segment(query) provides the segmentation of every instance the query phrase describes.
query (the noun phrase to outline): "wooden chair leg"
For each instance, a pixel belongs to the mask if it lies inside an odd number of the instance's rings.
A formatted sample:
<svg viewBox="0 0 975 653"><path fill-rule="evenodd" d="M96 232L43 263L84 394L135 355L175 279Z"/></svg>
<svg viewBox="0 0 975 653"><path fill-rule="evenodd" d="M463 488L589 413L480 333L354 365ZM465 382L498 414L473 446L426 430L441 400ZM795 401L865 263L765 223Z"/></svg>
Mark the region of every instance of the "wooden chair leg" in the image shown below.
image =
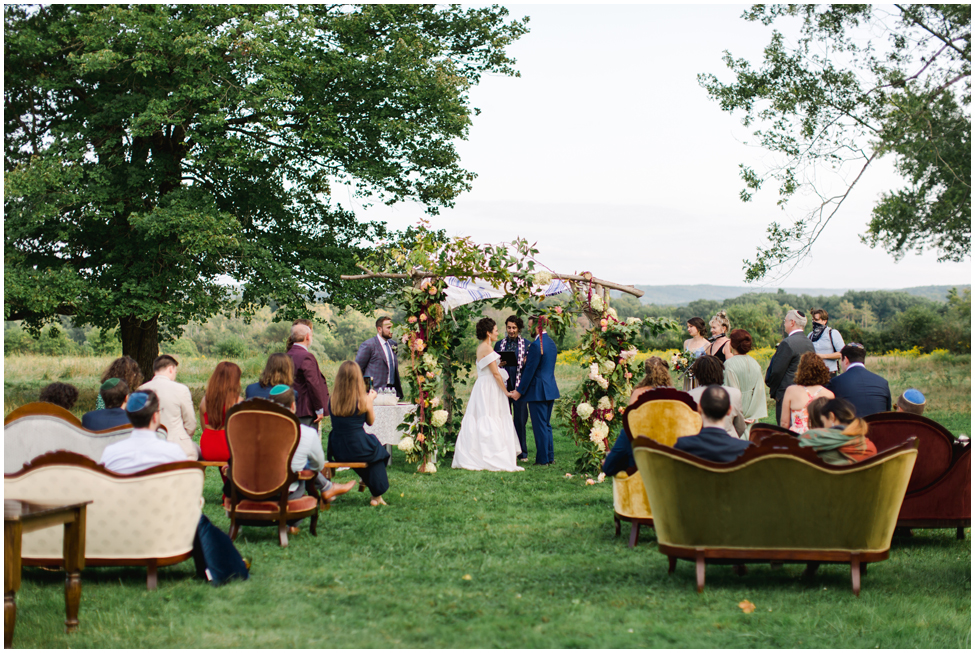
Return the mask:
<svg viewBox="0 0 975 653"><path fill-rule="evenodd" d="M807 578L811 578L815 575L817 571L820 566L820 562L809 562L806 566L803 576Z"/></svg>
<svg viewBox="0 0 975 653"><path fill-rule="evenodd" d="M860 555L855 553L851 557L851 576L853 593L859 598L861 588L860 577Z"/></svg>
<svg viewBox="0 0 975 653"><path fill-rule="evenodd" d="M158 579L158 568L156 560L150 560L147 565L147 590L151 591L157 589Z"/></svg>
<svg viewBox="0 0 975 653"><path fill-rule="evenodd" d="M672 556L668 556L668 575L673 574L676 568L677 558Z"/></svg>
<svg viewBox="0 0 975 653"><path fill-rule="evenodd" d="M232 518L230 529L229 536L232 541L235 541L239 533L239 524L237 524L236 520Z"/></svg>
<svg viewBox="0 0 975 653"><path fill-rule="evenodd" d="M698 551L696 555L696 574L697 590L700 594L702 592L705 584L705 560L703 551Z"/></svg>
<svg viewBox="0 0 975 653"><path fill-rule="evenodd" d="M962 526L958 526L956 530L956 539L961 540L963 540L965 536L964 527Z"/></svg>
<svg viewBox="0 0 975 653"><path fill-rule="evenodd" d="M637 522L632 522L631 528L631 532L629 540L629 548L634 548L638 542L639 538L640 524Z"/></svg>
<svg viewBox="0 0 975 653"><path fill-rule="evenodd" d="M283 520L279 522L278 535L279 533L279 542L281 547L288 547L288 527L286 522Z"/></svg>
<svg viewBox="0 0 975 653"><path fill-rule="evenodd" d="M621 533L621 521L618 516L617 517L614 513L615 531L615 537L619 537Z"/></svg>
<svg viewBox="0 0 975 653"><path fill-rule="evenodd" d="M317 537L317 531L318 513L317 509L312 515L310 519L310 526L309 530L312 535L313 536Z"/></svg>

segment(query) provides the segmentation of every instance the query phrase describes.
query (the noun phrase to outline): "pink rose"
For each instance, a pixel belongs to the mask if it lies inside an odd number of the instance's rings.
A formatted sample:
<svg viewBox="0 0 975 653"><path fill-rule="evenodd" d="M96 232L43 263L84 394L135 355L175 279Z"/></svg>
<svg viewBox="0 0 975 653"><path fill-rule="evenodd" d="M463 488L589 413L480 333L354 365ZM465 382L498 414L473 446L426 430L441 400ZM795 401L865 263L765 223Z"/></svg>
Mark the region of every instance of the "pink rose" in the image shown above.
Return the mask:
<svg viewBox="0 0 975 653"><path fill-rule="evenodd" d="M427 321L428 317L425 313L421 313L419 317L420 321L424 322Z"/></svg>
<svg viewBox="0 0 975 653"><path fill-rule="evenodd" d="M425 441L425 437L423 433L419 433L416 439L418 441L416 442L422 443Z"/></svg>
<svg viewBox="0 0 975 653"><path fill-rule="evenodd" d="M625 373L625 378L628 379L632 378L632 373L628 372Z"/></svg>
<svg viewBox="0 0 975 653"><path fill-rule="evenodd" d="M426 377L432 379L436 376L435 375L433 371L429 371L426 373Z"/></svg>
<svg viewBox="0 0 975 653"><path fill-rule="evenodd" d="M604 318L600 320L600 326L605 330L608 324L608 320Z"/></svg>
<svg viewBox="0 0 975 653"><path fill-rule="evenodd" d="M428 290L428 292L431 296L437 294L438 290L435 286L430 286Z"/></svg>
<svg viewBox="0 0 975 653"><path fill-rule="evenodd" d="M606 332L607 330L607 326L602 326L601 329L602 332Z"/></svg>
<svg viewBox="0 0 975 653"><path fill-rule="evenodd" d="M558 306L557 305L554 309L555 313L560 315L564 312L563 311L562 307Z"/></svg>
<svg viewBox="0 0 975 653"><path fill-rule="evenodd" d="M591 478L589 478L586 480L586 484L589 485L595 485L595 480Z"/></svg>
<svg viewBox="0 0 975 653"><path fill-rule="evenodd" d="M408 321L411 324L413 324L417 322L417 320L416 316L409 316Z"/></svg>

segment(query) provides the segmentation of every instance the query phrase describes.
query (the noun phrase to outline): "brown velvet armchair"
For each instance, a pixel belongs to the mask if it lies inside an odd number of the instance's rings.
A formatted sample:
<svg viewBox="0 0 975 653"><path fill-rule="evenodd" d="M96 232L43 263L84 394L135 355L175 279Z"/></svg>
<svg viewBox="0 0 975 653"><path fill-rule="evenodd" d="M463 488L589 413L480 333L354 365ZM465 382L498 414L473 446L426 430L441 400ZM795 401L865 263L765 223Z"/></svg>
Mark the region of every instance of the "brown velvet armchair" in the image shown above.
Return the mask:
<svg viewBox="0 0 975 653"><path fill-rule="evenodd" d="M231 488L230 496L225 498L225 509L231 522L229 537L235 539L242 525L265 525L269 522L277 523L280 546L288 546L288 521L310 517L310 533L316 537L319 505L319 493L313 481L316 473L309 470L294 472L291 468L291 462L300 440L300 424L294 413L274 402L257 398L236 404L226 412L226 434L230 456L228 472ZM289 485L296 480L305 481L308 495L289 501Z"/></svg>
<svg viewBox="0 0 975 653"><path fill-rule="evenodd" d="M904 412L883 412L864 418L869 425L868 437L880 451L899 445L911 437L918 439L918 456L898 518L897 526L911 528L956 528L957 538L964 539L964 528L971 526L971 443L957 441L945 427L926 417Z"/></svg>
<svg viewBox="0 0 975 653"><path fill-rule="evenodd" d="M808 562L810 573L821 563L849 563L853 590L859 596L861 564L887 559L897 516L917 455L916 439L847 467L825 464L811 449L799 447L795 437L767 436L760 445L747 449L735 462L713 463L642 437L634 441L634 456L647 489L660 551L669 557L669 572L674 572L678 558L695 561L698 591L703 591L706 563L738 564L760 561Z"/></svg>
<svg viewBox="0 0 975 653"><path fill-rule="evenodd" d="M624 411L622 418L625 436L632 442L638 436L647 437L667 446L672 446L679 437L697 434L701 428L701 420L696 404L689 394L672 388L656 388L645 391ZM635 466L617 474L613 479L614 519L617 537L621 531L621 521L627 521L632 524L628 547L632 548L637 544L641 525L653 526L654 522L643 481Z"/></svg>

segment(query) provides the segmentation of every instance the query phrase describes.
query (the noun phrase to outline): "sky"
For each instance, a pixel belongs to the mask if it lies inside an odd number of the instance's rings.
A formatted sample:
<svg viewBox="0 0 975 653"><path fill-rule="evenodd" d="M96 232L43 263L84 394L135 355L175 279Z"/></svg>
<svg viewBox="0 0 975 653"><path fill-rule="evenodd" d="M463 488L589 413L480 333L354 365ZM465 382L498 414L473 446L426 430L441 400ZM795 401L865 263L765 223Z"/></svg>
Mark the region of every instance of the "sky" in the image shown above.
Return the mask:
<svg viewBox="0 0 975 653"><path fill-rule="evenodd" d="M482 112L474 117L468 140L458 143L462 167L478 174L471 191L460 196L455 207L430 218L433 227L483 243L506 243L519 236L537 243L539 261L558 273L592 272L596 277L621 283L657 285L688 284L745 285L742 259L753 257L772 220L788 225L806 214L812 198L800 195L783 209L776 206L777 192L771 183L748 203L741 202L740 162L762 170L771 162L769 153L747 142L754 140L737 115L725 114L697 83L698 73L713 73L726 83L732 79L721 59L724 49L757 65L773 29L740 18L745 5L507 5L512 17L530 16L530 32L508 48L522 77L488 75L470 92L471 104ZM872 249L858 242L879 192L896 187L897 177L890 163L883 160L869 170L802 264L785 279L769 280L759 286L798 288L894 288L971 282L971 261L938 264L936 253L908 254L898 262L881 249ZM417 203L364 208L353 202L361 218L382 221L399 230L427 215Z"/></svg>

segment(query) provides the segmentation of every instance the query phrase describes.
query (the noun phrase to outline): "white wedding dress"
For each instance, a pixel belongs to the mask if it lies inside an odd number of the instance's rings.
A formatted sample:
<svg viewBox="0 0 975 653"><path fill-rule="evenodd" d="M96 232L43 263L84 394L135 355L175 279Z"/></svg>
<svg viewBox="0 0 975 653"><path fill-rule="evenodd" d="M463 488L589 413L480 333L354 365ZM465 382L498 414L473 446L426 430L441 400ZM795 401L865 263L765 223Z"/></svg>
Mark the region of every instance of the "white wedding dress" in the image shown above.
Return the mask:
<svg viewBox="0 0 975 653"><path fill-rule="evenodd" d="M492 362L500 359L499 353L491 352L477 362L477 375L457 439L452 467L473 470L500 471L524 471L515 462L521 451L510 411L508 398L500 388L489 367ZM501 375L506 381L507 373L501 368Z"/></svg>

